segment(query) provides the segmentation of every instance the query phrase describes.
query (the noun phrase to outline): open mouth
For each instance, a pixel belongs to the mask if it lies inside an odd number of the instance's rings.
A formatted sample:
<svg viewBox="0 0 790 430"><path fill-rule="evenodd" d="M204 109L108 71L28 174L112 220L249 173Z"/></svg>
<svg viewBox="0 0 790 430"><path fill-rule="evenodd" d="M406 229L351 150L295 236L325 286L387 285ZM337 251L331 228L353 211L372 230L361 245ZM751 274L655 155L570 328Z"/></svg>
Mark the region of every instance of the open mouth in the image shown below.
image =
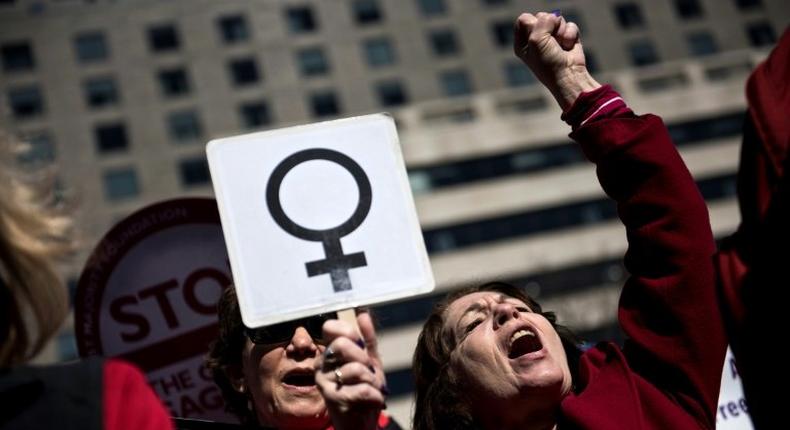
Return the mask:
<svg viewBox="0 0 790 430"><path fill-rule="evenodd" d="M315 376L314 372L307 370L294 370L286 375L282 380L283 384L300 387L310 387L315 386Z"/></svg>
<svg viewBox="0 0 790 430"><path fill-rule="evenodd" d="M510 351L508 356L511 360L533 352L540 351L543 347L538 336L530 328L525 328L516 331L510 338Z"/></svg>

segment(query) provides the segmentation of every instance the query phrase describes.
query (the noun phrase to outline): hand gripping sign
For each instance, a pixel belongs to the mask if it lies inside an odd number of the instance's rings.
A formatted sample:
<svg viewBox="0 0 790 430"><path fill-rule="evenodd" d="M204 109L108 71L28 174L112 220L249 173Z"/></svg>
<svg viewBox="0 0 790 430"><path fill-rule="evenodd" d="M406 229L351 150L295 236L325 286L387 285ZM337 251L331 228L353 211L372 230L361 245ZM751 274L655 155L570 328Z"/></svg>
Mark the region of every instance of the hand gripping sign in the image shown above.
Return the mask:
<svg viewBox="0 0 790 430"><path fill-rule="evenodd" d="M215 200L206 198L190 198L165 201L142 209L121 221L108 232L95 248L79 280L75 302L75 332L80 356L97 355L122 358L139 366L145 373L150 384L175 416L234 422L234 418L225 414L222 396L202 362L211 341L218 336L216 308L220 293L232 283Z"/></svg>
<svg viewBox="0 0 790 430"><path fill-rule="evenodd" d="M259 327L310 315L372 304L430 291L434 283L413 202L393 120L384 113L214 140L207 145L207 154L243 319L248 327Z"/></svg>

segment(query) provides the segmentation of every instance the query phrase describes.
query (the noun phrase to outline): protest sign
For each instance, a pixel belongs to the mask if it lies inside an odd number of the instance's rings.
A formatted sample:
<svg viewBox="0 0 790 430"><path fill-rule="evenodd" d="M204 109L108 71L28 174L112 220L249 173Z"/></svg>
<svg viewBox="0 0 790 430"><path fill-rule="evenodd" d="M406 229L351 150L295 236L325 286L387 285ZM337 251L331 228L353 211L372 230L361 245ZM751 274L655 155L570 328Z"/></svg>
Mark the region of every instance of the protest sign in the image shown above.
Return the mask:
<svg viewBox="0 0 790 430"><path fill-rule="evenodd" d="M166 201L145 208L127 217L110 230L95 248L79 280L75 303L75 332L80 356L97 355L123 358L139 366L145 372L149 382L175 416L228 421L234 420L225 414L222 398L203 362L210 343L218 334L216 307L221 291L232 283L215 200L205 198L191 198Z"/></svg>
<svg viewBox="0 0 790 430"><path fill-rule="evenodd" d="M207 153L244 322L252 328L320 313L372 304L430 291L434 283L393 121L389 115L378 114L213 140L207 145Z"/></svg>

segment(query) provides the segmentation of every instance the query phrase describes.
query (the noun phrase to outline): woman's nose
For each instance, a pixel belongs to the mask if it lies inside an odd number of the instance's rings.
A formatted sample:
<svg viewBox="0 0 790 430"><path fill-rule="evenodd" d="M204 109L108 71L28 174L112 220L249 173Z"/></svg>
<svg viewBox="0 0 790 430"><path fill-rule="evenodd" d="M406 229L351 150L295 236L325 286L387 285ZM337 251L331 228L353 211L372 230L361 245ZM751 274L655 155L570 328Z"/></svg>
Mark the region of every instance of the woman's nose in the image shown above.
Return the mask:
<svg viewBox="0 0 790 430"><path fill-rule="evenodd" d="M290 354L305 355L310 356L314 355L318 348L314 340L309 333L304 327L297 327L294 332L290 342L286 349Z"/></svg>
<svg viewBox="0 0 790 430"><path fill-rule="evenodd" d="M511 319L517 319L519 315L519 312L513 304L505 302L503 303L499 303L495 306L494 313L494 318L495 328L501 327L507 323Z"/></svg>

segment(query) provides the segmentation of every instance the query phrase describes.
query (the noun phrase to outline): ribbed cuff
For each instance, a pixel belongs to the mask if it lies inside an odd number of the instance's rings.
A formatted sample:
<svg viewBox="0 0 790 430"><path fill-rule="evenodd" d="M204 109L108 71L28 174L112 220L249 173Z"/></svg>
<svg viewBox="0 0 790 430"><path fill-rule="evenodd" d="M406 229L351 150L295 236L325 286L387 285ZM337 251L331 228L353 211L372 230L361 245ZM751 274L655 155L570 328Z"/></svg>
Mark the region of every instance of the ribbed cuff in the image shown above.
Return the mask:
<svg viewBox="0 0 790 430"><path fill-rule="evenodd" d="M626 107L625 103L617 92L609 85L605 85L592 91L581 93L571 106L562 114L561 119L571 126L574 131L581 126L599 118L607 117L611 113Z"/></svg>

